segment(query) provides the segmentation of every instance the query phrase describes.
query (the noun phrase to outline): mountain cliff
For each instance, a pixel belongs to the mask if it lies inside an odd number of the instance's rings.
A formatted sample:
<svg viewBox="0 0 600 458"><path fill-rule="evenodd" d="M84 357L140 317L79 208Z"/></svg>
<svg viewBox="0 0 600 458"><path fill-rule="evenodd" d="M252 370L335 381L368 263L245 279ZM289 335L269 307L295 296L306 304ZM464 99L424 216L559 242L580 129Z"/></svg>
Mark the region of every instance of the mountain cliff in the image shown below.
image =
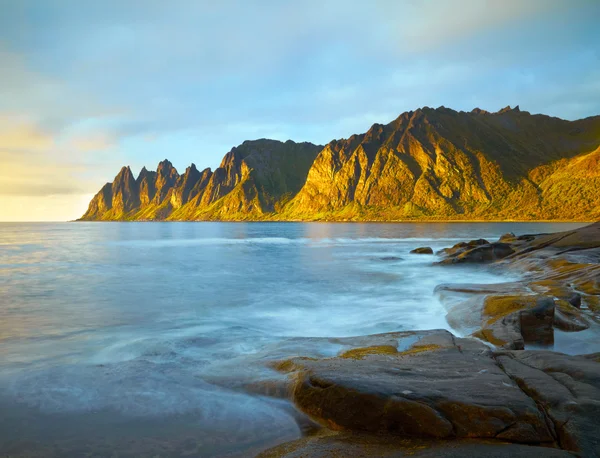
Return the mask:
<svg viewBox="0 0 600 458"><path fill-rule="evenodd" d="M468 219L479 220L591 220L600 218L600 116L573 121L529 113L509 106L493 114L479 109L468 112L459 112L443 107L435 109L425 107L402 115L387 125L375 124L366 133L332 141L324 147L311 144L266 140L248 141L226 153L219 168L199 172L193 163L181 177L169 161L160 162L156 173L142 169L136 181L128 168L123 168L112 183L106 184L92 200L82 220L460 220Z"/></svg>
<svg viewBox="0 0 600 458"><path fill-rule="evenodd" d="M128 166L123 167L112 184L108 183L94 196L81 220L185 220L208 219L261 219L282 208L302 187L309 169L322 147L311 143L280 142L274 140L262 139L254 141L247 141L227 153L219 166L214 172L209 168L199 171L193 163L181 176L168 160L160 161L156 172L150 172L144 167L135 181ZM125 195L121 189L127 189Z"/></svg>

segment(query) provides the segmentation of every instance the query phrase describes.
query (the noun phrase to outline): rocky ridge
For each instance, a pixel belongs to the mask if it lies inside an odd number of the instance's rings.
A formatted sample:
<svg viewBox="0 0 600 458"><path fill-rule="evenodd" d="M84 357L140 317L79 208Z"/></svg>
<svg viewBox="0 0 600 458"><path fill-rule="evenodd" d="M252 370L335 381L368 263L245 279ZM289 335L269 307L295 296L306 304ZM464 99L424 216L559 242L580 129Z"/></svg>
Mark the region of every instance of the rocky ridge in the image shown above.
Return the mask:
<svg viewBox="0 0 600 458"><path fill-rule="evenodd" d="M600 198L597 192L600 182L600 115L572 122L508 107L495 113L477 109L470 112L459 112L443 107L435 109L426 107L403 114L389 124L375 124L365 133L330 142L324 147L307 143L281 142L265 139L245 142L225 155L218 169L200 171L192 164L181 177L168 160L160 163L156 172L148 172L144 167L136 180L128 168L123 168L112 183L106 184L92 200L82 220L434 220L595 220L600 218Z"/></svg>
<svg viewBox="0 0 600 458"><path fill-rule="evenodd" d="M281 142L264 139L246 142L227 153L218 168L213 171L209 168L200 171L192 163L181 176L167 159L158 164L156 172L149 171L144 167L135 180L129 167L123 167L113 182L105 185L90 203L87 212L80 218L87 221L134 220L191 220L214 219L260 219L278 209L300 190L307 172L321 147L310 143Z"/></svg>

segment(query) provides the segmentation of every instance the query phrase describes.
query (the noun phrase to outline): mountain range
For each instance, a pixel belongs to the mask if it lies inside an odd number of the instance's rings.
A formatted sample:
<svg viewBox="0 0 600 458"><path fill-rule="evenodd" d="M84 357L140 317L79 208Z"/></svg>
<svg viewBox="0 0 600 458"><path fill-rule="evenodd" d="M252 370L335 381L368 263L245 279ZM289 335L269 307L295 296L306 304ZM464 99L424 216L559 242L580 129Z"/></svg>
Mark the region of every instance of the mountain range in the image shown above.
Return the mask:
<svg viewBox="0 0 600 458"><path fill-rule="evenodd" d="M136 178L129 167L123 167L111 183L106 183L93 198L81 220L89 221L126 220L334 220L340 221L457 220L600 220L600 115L574 121L521 111L518 106L491 113L477 108L470 112L456 111L443 107L435 109L427 107L404 113L388 124L374 124L367 132L321 145L263 139L245 142L228 152L217 169L198 170L193 163L181 175L167 159L159 163L155 172L144 167Z"/></svg>

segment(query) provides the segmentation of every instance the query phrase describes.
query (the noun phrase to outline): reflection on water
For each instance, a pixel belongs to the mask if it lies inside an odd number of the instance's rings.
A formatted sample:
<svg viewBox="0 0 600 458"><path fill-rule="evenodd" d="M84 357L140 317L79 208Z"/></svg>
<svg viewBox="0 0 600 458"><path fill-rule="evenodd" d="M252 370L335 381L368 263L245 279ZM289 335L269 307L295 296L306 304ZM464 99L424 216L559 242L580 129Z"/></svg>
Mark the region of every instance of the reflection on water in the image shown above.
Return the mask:
<svg viewBox="0 0 600 458"><path fill-rule="evenodd" d="M0 450L11 450L13 455L78 456L80 445L94 443L105 450L116 447L144 455L159 451L166 456L211 456L236 451L242 454L273 441L297 437L300 433L291 408L283 401L248 394L242 387L276 376L264 362L296 355L334 356L341 346L316 337L338 337L417 329L448 328L443 308L432 292L439 283L498 282L507 280L485 269L462 267L448 270L430 265L435 257L409 254L410 249L425 245L438 249L466 239L483 237L493 239L508 231L522 233L564 230L578 225L542 224L376 224L226 223L84 223L76 224L0 224L0 402L4 412L0 429ZM52 425L53 434L42 433Z"/></svg>

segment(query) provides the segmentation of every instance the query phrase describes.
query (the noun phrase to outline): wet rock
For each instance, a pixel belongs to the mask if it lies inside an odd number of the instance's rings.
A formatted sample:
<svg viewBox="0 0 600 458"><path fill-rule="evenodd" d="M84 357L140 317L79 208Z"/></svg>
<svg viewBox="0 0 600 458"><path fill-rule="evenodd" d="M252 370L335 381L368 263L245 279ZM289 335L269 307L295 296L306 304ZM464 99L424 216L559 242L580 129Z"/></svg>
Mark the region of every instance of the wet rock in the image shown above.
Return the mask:
<svg viewBox="0 0 600 458"><path fill-rule="evenodd" d="M515 282L510 283L483 284L463 284L459 283L445 284L441 284L435 287L434 291L439 294L446 292L462 293L466 295L470 295L497 294L495 295L522 293L524 295L531 292L527 289L522 287L521 283Z"/></svg>
<svg viewBox="0 0 600 458"><path fill-rule="evenodd" d="M543 296L490 296L485 298L482 310L482 326L480 330L475 332L474 336L487 341L498 347L517 350L523 349L526 343L533 343L543 345L551 345L554 340L553 330L555 306L553 298Z"/></svg>
<svg viewBox="0 0 600 458"><path fill-rule="evenodd" d="M433 252L432 248L428 247L420 247L410 251L410 253L417 254L433 254Z"/></svg>
<svg viewBox="0 0 600 458"><path fill-rule="evenodd" d="M439 251L438 254L455 255L468 250L475 247L489 244L488 240L482 239L477 239L467 242L460 242L449 248L446 248Z"/></svg>
<svg viewBox="0 0 600 458"><path fill-rule="evenodd" d="M594 314L600 315L600 296L586 296L583 301L584 301L585 306Z"/></svg>
<svg viewBox="0 0 600 458"><path fill-rule="evenodd" d="M499 239L500 242L508 242L516 240L516 236L514 233L510 232L502 235Z"/></svg>
<svg viewBox="0 0 600 458"><path fill-rule="evenodd" d="M473 333L473 336L488 342L497 347L514 350L524 350L524 340L520 330L520 319L518 314L514 313L503 317L496 321L485 325L479 330Z"/></svg>
<svg viewBox="0 0 600 458"><path fill-rule="evenodd" d="M576 332L584 330L589 328L589 325L587 323L579 321L562 313L558 307L555 311L554 322L554 328L567 332Z"/></svg>
<svg viewBox="0 0 600 458"><path fill-rule="evenodd" d="M532 241L536 239L537 235L526 234L517 237L517 240L522 241L528 242Z"/></svg>
<svg viewBox="0 0 600 458"><path fill-rule="evenodd" d="M465 339L456 339L444 330L432 335L424 336L409 349L395 353L388 350L382 352L374 351L362 352L360 358L339 357L315 360L291 359L294 375L293 400L300 409L315 420L333 430L360 431L414 437L451 438L494 438L522 443L552 443L553 439L542 414L537 407L498 366L485 345Z"/></svg>
<svg viewBox="0 0 600 458"><path fill-rule="evenodd" d="M582 300L581 295L577 293L572 293L568 299L569 304L579 309L580 307L581 309L581 304Z"/></svg>
<svg viewBox="0 0 600 458"><path fill-rule="evenodd" d="M597 433L598 429L597 420L600 416L600 365L594 355L584 356L572 356L546 351L526 351L522 352L497 352L495 357L507 374L518 383L522 390L539 405L549 419L551 427L559 445L564 449L577 452L586 457L600 456L600 437Z"/></svg>
<svg viewBox="0 0 600 458"><path fill-rule="evenodd" d="M394 256L386 256L378 258L382 261L399 261L404 260L400 257Z"/></svg>
<svg viewBox="0 0 600 458"><path fill-rule="evenodd" d="M566 451L552 448L485 440L456 440L452 441L442 440L408 439L389 436L349 433L331 433L302 438L270 449L259 454L257 458L308 458L357 457L381 457L394 458L409 457L432 458L462 458L467 457L490 458L530 458L534 457L555 458L564 458L576 456Z"/></svg>
<svg viewBox="0 0 600 458"><path fill-rule="evenodd" d="M584 314L579 308L575 307L565 300L558 300L556 303L555 317L554 326L558 329L568 332L575 332L584 330L589 328L590 325L588 320Z"/></svg>
<svg viewBox="0 0 600 458"><path fill-rule="evenodd" d="M536 306L523 310L519 313L520 317L520 331L525 343L534 343L544 345L551 345L554 341L554 336L553 329L555 309L555 303L553 299L548 297L541 297L536 300Z"/></svg>
<svg viewBox="0 0 600 458"><path fill-rule="evenodd" d="M450 255L439 263L442 264L476 263L483 263L495 261L506 257L516 252L509 244L498 242L495 243L479 245L472 248L452 253L446 253Z"/></svg>
<svg viewBox="0 0 600 458"><path fill-rule="evenodd" d="M335 358L293 358L280 365L292 382L292 398L298 408L329 431L318 437L306 438L277 447L264 456L350 456L496 456L570 456L552 448L529 448L521 444L561 448L586 457L600 456L600 438L597 434L597 420L600 416L600 355L572 356L546 351L491 351L484 345L473 340L456 338L446 331L429 331L360 337L353 341L367 346L347 350ZM543 301L527 311L545 321L551 307ZM407 337L419 338L406 348L401 345Z"/></svg>

